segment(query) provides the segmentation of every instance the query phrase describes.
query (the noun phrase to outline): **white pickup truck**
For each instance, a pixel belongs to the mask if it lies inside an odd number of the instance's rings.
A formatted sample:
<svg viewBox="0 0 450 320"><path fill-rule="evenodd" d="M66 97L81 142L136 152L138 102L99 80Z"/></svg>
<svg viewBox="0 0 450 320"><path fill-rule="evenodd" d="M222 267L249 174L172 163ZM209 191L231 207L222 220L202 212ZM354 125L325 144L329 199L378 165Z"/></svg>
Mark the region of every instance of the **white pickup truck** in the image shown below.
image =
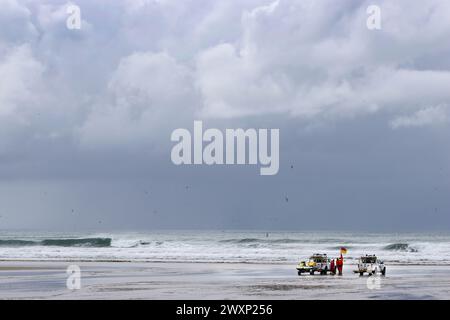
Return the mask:
<svg viewBox="0 0 450 320"><path fill-rule="evenodd" d="M386 275L386 266L385 266L383 261L379 260L375 255L367 255L365 256L361 256L358 263L358 268L353 272L361 274L359 275L361 276L365 274L363 273L368 273L368 275L374 275L378 273L382 275Z"/></svg>

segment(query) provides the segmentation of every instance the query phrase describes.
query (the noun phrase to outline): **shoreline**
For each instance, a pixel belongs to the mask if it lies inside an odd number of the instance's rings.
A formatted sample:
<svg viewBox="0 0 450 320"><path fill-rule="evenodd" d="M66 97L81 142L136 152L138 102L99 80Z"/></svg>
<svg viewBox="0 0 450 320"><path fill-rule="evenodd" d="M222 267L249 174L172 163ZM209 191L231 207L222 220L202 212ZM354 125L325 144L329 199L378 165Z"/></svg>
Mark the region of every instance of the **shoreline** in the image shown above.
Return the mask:
<svg viewBox="0 0 450 320"><path fill-rule="evenodd" d="M169 264L233 264L256 265L289 265L295 267L298 262L288 262L290 261L280 262L273 261L271 262L263 261L259 262L253 261L206 261L170 260L125 260L100 259L96 260L84 259L34 259L0 259L0 263L7 262L28 262L47 263L45 262L54 263L71 263L75 262L84 263L144 263L153 264L151 263ZM425 262L421 263L415 262L394 262L385 260L385 263L394 266L414 266L418 267L423 266L450 267L450 261L441 263L431 262L429 263ZM346 265L357 265L354 263L349 263Z"/></svg>
<svg viewBox="0 0 450 320"><path fill-rule="evenodd" d="M448 266L410 266L388 265L387 276L360 276L353 273L354 265L350 264L344 265L344 276L297 275L295 265L287 264L206 263L136 262L84 262L74 263L70 261L45 262L39 261L0 261L0 299L152 299L156 300L163 299L175 300L180 299L203 300L244 299L252 300L265 299L269 300L284 299L420 299L447 299L450 291L450 277ZM67 267L74 264L80 268L81 290L69 290L66 285L68 277Z"/></svg>

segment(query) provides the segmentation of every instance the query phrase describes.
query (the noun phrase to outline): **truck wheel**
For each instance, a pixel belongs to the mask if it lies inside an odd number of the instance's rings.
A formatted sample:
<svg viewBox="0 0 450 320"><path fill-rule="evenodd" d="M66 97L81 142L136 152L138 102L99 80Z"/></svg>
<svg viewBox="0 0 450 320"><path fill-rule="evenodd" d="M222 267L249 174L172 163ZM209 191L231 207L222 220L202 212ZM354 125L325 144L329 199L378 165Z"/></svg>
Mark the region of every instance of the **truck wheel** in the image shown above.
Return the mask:
<svg viewBox="0 0 450 320"><path fill-rule="evenodd" d="M361 277L362 276L364 275L364 272L361 272L359 273Z"/></svg>
<svg viewBox="0 0 450 320"><path fill-rule="evenodd" d="M302 272L300 271L298 271L298 275L301 276Z"/></svg>
<svg viewBox="0 0 450 320"><path fill-rule="evenodd" d="M385 266L382 270L382 272L381 272L384 277L386 274L386 268Z"/></svg>
<svg viewBox="0 0 450 320"><path fill-rule="evenodd" d="M310 275L314 275L314 270L310 270Z"/></svg>

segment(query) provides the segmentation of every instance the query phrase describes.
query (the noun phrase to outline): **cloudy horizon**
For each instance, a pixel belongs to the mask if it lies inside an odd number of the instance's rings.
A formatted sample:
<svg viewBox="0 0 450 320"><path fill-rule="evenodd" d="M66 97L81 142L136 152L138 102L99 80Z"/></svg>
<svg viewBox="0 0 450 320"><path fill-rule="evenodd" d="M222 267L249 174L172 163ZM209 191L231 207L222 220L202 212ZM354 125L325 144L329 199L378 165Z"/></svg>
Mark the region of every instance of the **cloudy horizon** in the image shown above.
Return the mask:
<svg viewBox="0 0 450 320"><path fill-rule="evenodd" d="M0 229L102 230L181 229L259 229L385 231L450 231L450 42L450 2L442 0L413 3L409 1L372 1L288 0L209 1L205 0L126 0L118 1L0 0ZM193 130L194 120L201 120L206 128L275 128L280 130L280 170L275 176L259 176L259 166L174 165L169 157L172 149L171 133L178 128ZM381 10L381 29L371 30L366 25L369 5L377 5ZM81 29L67 29L68 5L80 7Z"/></svg>

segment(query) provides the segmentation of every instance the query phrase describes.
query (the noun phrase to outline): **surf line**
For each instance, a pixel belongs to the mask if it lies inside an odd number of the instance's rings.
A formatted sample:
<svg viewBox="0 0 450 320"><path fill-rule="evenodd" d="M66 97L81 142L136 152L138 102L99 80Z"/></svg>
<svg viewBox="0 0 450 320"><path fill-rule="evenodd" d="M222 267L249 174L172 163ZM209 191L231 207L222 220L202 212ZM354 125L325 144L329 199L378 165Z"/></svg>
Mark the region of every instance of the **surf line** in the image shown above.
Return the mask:
<svg viewBox="0 0 450 320"><path fill-rule="evenodd" d="M188 165L192 164L199 165L203 164L212 165L232 165L236 164L241 165L260 165L260 175L277 175L279 168L279 129L255 129L251 128L246 130L242 129L226 129L224 134L220 129L212 128L203 131L203 121L194 121L194 126L193 139L189 129L179 128L174 130L171 135L171 141L178 143L173 146L171 153L171 160L176 165ZM269 150L269 132L270 134L270 153ZM225 145L225 156L224 153L224 143Z"/></svg>

